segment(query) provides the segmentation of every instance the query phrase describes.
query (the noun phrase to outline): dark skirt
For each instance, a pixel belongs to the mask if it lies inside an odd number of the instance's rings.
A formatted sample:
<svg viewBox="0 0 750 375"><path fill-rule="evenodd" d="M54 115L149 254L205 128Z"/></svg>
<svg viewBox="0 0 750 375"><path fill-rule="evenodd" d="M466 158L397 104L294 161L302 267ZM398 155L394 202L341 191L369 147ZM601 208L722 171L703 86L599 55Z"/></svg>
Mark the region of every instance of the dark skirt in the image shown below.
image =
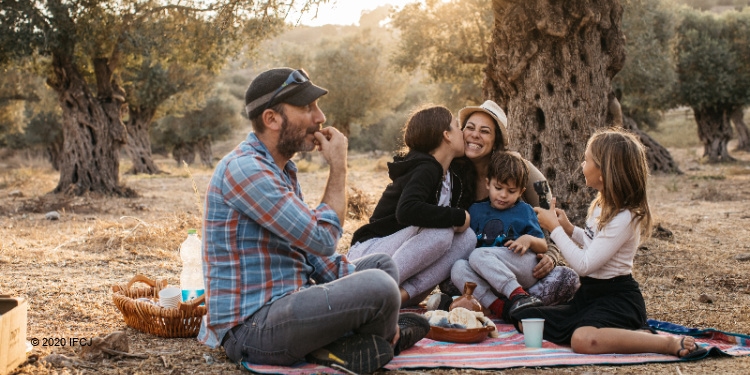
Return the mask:
<svg viewBox="0 0 750 375"><path fill-rule="evenodd" d="M587 326L599 328L619 328L633 330L644 328L647 318L645 303L638 284L630 274L609 279L596 279L588 277L581 277L581 286L571 301L562 305L527 308L512 315L512 320L517 329L519 320L527 318L545 318L543 339L557 344L570 345L573 333L577 328Z"/></svg>

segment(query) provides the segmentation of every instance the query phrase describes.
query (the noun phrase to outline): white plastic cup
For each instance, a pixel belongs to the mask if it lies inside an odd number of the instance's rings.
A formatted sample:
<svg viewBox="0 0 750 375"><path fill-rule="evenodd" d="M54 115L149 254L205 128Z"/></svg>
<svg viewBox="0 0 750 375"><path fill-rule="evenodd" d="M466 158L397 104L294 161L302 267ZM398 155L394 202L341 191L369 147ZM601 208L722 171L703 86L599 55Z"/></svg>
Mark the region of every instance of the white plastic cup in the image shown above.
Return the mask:
<svg viewBox="0 0 750 375"><path fill-rule="evenodd" d="M181 289L176 287L169 287L162 289L159 293L159 305L165 308L177 308L181 299Z"/></svg>
<svg viewBox="0 0 750 375"><path fill-rule="evenodd" d="M528 348L542 348L542 343L544 323L544 319L540 318L528 318L526 319L522 319L522 322L525 346Z"/></svg>

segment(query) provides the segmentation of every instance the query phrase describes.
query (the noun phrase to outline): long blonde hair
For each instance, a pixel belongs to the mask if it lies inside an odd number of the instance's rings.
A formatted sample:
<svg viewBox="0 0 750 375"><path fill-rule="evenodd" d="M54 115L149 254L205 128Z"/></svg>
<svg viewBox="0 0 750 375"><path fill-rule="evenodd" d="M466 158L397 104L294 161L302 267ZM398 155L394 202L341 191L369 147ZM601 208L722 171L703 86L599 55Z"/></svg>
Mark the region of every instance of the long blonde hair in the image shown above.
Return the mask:
<svg viewBox="0 0 750 375"><path fill-rule="evenodd" d="M588 141L587 148L590 152L593 160L601 171L603 186L589 208L589 217L596 206L601 206L601 214L598 221L599 231L623 209L629 209L633 214L633 221L638 221L641 228L642 236L649 236L651 229L651 223L652 219L647 197L647 181L649 174L649 168L644 147L636 136L621 129L608 129L595 132Z"/></svg>

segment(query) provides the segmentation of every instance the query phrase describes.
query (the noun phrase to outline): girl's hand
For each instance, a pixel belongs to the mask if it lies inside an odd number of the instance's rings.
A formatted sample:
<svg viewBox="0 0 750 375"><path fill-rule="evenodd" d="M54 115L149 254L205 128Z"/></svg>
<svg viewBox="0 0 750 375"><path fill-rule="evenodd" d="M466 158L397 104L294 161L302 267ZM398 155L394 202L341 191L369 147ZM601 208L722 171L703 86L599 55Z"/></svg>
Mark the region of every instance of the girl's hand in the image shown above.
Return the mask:
<svg viewBox="0 0 750 375"><path fill-rule="evenodd" d="M504 245L517 254L521 256L525 254L527 250L531 247L531 236L527 235L524 235L515 240L511 240L507 241Z"/></svg>
<svg viewBox="0 0 750 375"><path fill-rule="evenodd" d="M553 197L550 203L550 209L545 209L538 207L534 207L534 211L536 212L539 223L542 228L550 232L552 232L556 227L561 226L556 207L556 199L557 198ZM565 215L563 211L559 210L564 215Z"/></svg>
<svg viewBox="0 0 750 375"><path fill-rule="evenodd" d="M454 226L454 233L461 233L465 231L469 227L470 223L470 215L467 210L466 212L465 210L465 221L463 225L459 227L460 226Z"/></svg>
<svg viewBox="0 0 750 375"><path fill-rule="evenodd" d="M566 213L561 209L555 207L555 211L558 221L568 236L572 236L574 226L572 224L567 217Z"/></svg>

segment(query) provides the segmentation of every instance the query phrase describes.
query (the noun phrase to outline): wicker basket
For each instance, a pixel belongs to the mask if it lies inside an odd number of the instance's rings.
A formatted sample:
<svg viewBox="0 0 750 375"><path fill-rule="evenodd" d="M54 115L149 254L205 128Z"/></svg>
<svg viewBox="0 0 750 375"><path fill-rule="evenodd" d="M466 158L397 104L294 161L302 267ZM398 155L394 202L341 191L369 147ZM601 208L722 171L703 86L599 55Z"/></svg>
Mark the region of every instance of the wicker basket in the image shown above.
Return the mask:
<svg viewBox="0 0 750 375"><path fill-rule="evenodd" d="M187 303L180 302L178 308L165 308L146 301L138 300L140 298L158 299L158 292L167 286L166 280L154 281L140 274L135 276L126 284L113 285L113 300L118 309L122 312L126 325L141 331L163 337L172 338L196 337L199 331L203 315L206 315L206 306L200 306L204 301L204 295ZM145 283L149 287L132 287L135 282Z"/></svg>

